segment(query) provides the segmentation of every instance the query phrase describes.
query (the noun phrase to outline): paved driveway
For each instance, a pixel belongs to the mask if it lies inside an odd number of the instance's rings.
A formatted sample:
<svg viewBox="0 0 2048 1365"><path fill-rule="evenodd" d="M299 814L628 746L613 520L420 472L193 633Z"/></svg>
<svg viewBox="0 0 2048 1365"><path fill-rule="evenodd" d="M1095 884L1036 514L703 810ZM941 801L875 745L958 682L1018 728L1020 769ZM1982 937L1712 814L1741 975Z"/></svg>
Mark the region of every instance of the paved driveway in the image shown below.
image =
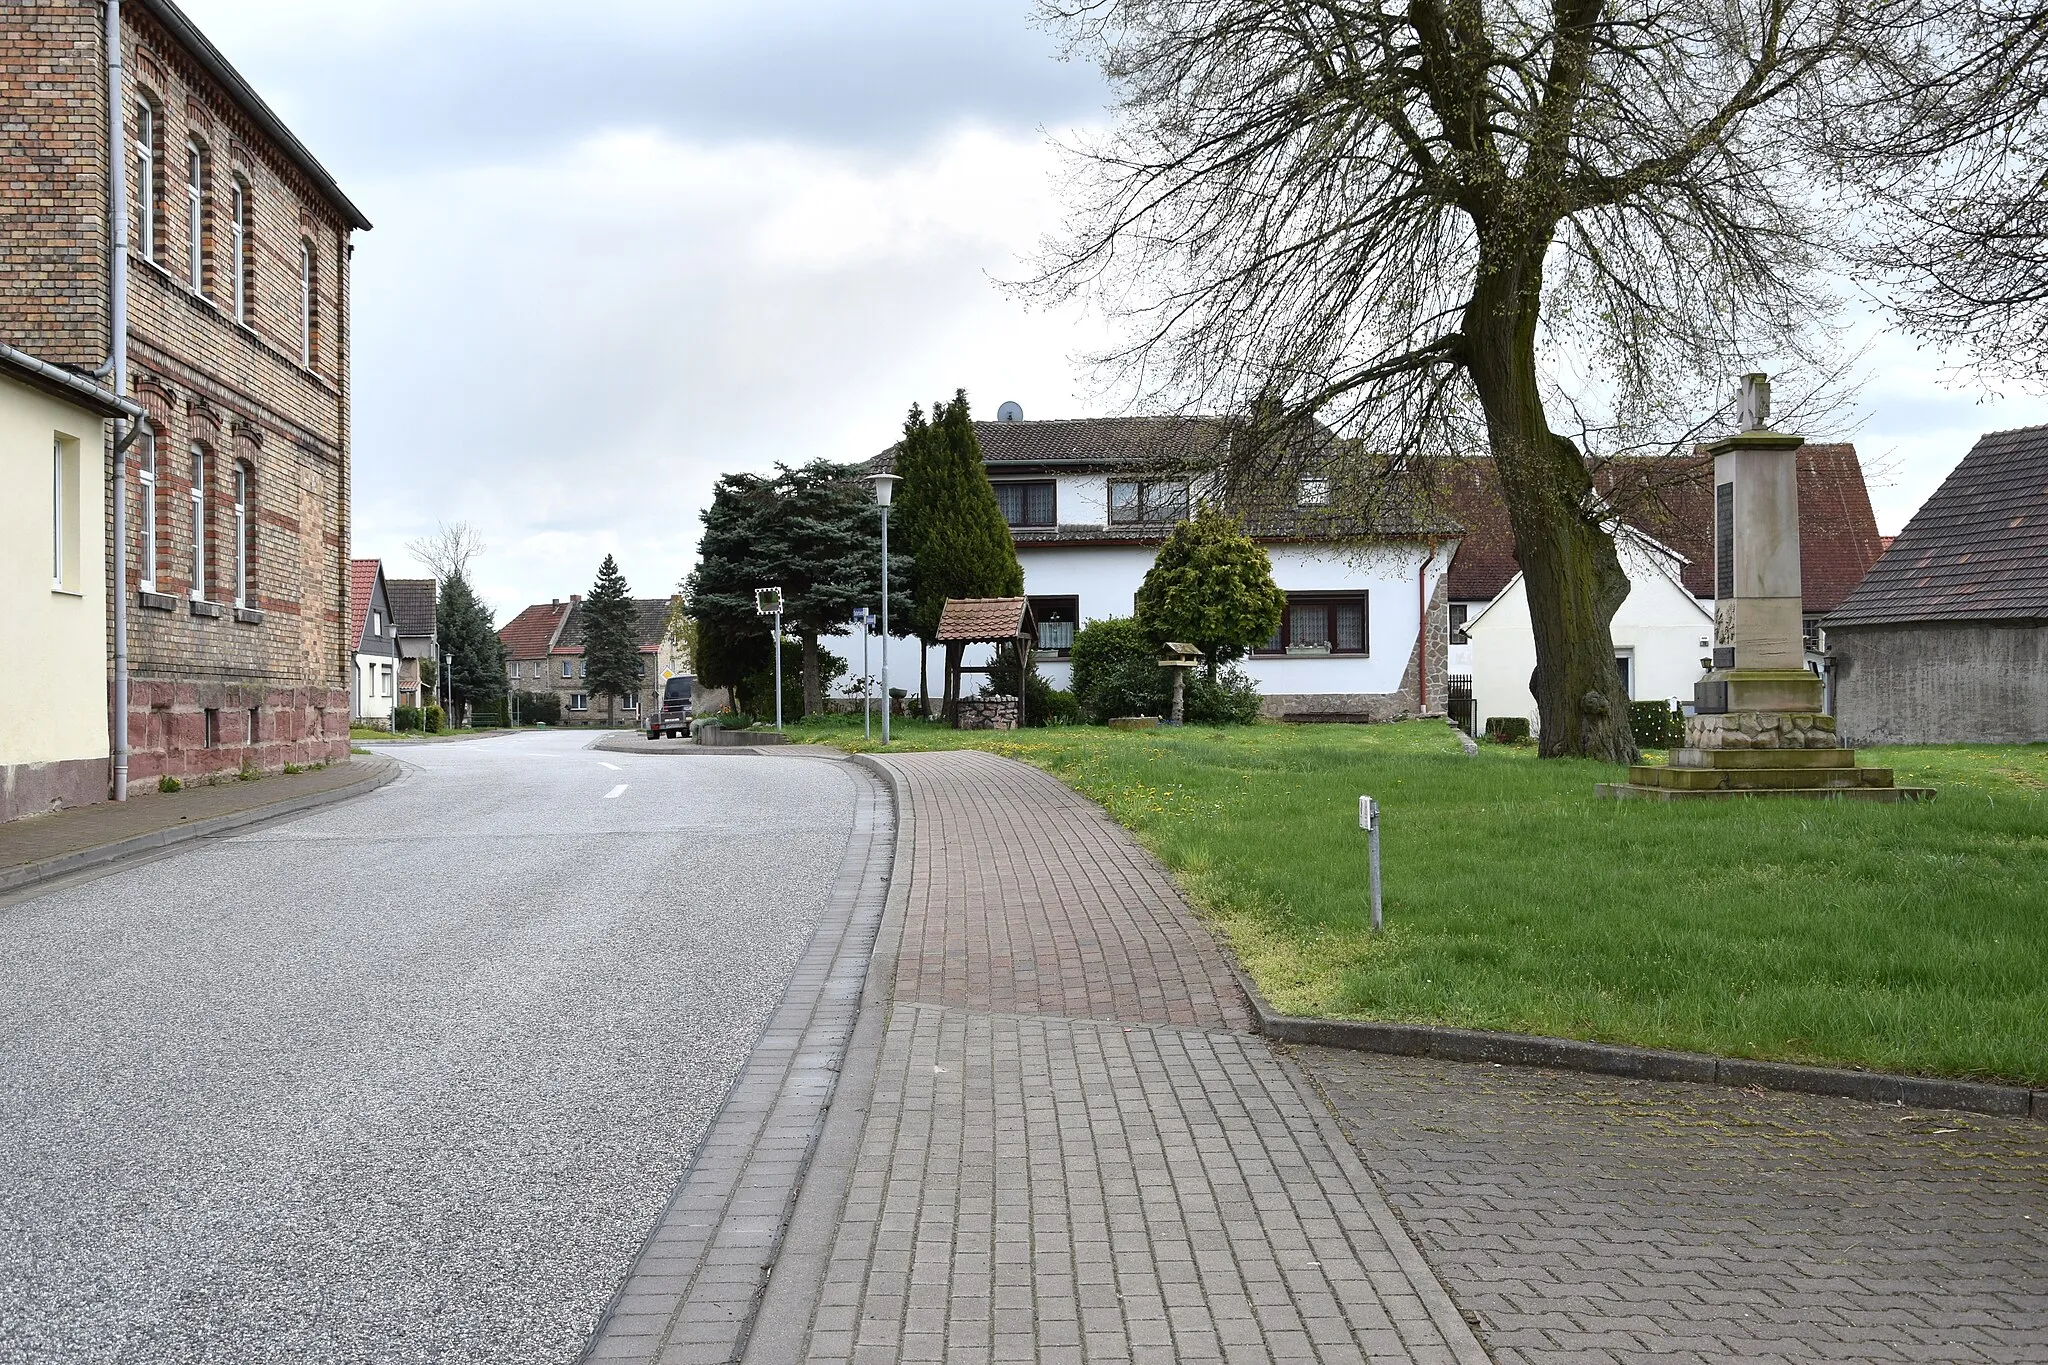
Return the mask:
<svg viewBox="0 0 2048 1365"><path fill-rule="evenodd" d="M584 750L585 736L557 734L402 748L414 772L365 798L0 909L0 1361L571 1361L664 1202L784 987L847 851L856 779L837 764L780 758L638 757Z"/></svg>

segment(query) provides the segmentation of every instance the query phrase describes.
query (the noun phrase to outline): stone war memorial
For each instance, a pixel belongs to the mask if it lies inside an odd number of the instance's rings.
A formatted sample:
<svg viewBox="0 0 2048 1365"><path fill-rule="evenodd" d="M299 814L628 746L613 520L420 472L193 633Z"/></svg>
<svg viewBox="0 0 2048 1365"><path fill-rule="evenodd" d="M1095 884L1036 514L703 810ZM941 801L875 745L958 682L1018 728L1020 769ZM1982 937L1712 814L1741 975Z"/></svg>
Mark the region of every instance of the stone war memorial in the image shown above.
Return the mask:
<svg viewBox="0 0 2048 1365"><path fill-rule="evenodd" d="M1597 784L1596 795L1614 799L1691 800L1766 796L1891 801L1930 799L1933 789L1895 786L1890 769L1857 766L1854 751L1840 745L1833 717L1823 712L1823 680L1805 666L1796 454L1804 438L1770 429L1770 385L1763 374L1744 375L1738 408L1740 431L1709 446L1714 459L1715 636L1711 672L1696 685L1694 714L1686 719L1684 747L1671 750L1667 766L1635 764L1626 783Z"/></svg>

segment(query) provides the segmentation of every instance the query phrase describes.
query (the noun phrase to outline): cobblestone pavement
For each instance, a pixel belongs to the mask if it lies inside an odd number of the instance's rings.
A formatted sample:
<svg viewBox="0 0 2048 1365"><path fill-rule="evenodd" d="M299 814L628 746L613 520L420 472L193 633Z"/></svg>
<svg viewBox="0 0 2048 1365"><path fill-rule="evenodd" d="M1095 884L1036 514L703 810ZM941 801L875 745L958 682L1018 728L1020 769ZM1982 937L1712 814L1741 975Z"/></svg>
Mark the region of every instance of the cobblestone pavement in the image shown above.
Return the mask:
<svg viewBox="0 0 2048 1365"><path fill-rule="evenodd" d="M1484 1361L1464 1322L1296 1071L1242 1030L1243 1014L1218 951L1153 861L1097 808L1029 767L985 754L962 752L887 759L907 796L903 823L912 848L894 1000L873 1093L811 1322L812 1361Z"/></svg>
<svg viewBox="0 0 2048 1365"><path fill-rule="evenodd" d="M1566 1362L1873 1361L2048 1362L2048 1125L1942 1111L1916 1111L1834 1099L1399 1058L1304 1047L1295 1054L1330 1100L1386 1194L1464 1309L1479 1314L1482 1338L1502 1365L1562 1365Z"/></svg>

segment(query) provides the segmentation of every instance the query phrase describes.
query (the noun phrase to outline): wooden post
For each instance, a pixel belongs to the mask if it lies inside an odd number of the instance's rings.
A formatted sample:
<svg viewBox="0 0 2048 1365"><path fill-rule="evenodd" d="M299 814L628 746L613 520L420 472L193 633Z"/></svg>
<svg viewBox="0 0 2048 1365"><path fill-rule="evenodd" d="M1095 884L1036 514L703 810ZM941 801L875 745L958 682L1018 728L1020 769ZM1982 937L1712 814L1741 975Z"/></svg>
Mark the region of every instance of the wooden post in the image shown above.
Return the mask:
<svg viewBox="0 0 2048 1365"><path fill-rule="evenodd" d="M1019 688L1017 702L1017 726L1020 730L1026 727L1027 715L1028 678L1032 663L1032 647L1028 636L1019 636L1014 643L1018 655L1019 669Z"/></svg>

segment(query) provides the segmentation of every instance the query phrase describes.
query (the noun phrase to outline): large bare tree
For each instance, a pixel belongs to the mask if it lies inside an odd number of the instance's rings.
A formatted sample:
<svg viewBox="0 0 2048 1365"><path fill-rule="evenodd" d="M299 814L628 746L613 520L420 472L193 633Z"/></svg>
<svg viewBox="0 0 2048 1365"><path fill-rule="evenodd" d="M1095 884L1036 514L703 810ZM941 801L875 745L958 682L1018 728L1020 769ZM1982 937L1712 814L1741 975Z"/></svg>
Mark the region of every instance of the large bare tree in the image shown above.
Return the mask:
<svg viewBox="0 0 2048 1365"><path fill-rule="evenodd" d="M1734 374L1767 363L1822 364L1832 301L1817 281L1843 226L1815 191L1805 147L1872 64L1872 50L1908 31L1879 22L1888 0L1040 0L1045 18L1110 78L1119 100L1113 131L1073 146L1069 220L1025 288L1044 300L1086 295L1124 324L1124 343L1101 360L1108 383L1132 398L1279 416L1282 430L1313 414L1352 439L1330 447L1407 472L1446 454L1490 448L1511 521L1534 624L1543 753L1622 760L1635 756L1609 625L1628 588L1611 536L1612 509L1594 494L1586 454L1672 442L1724 402ZM1240 442L1233 477L1268 477L1272 442Z"/></svg>

